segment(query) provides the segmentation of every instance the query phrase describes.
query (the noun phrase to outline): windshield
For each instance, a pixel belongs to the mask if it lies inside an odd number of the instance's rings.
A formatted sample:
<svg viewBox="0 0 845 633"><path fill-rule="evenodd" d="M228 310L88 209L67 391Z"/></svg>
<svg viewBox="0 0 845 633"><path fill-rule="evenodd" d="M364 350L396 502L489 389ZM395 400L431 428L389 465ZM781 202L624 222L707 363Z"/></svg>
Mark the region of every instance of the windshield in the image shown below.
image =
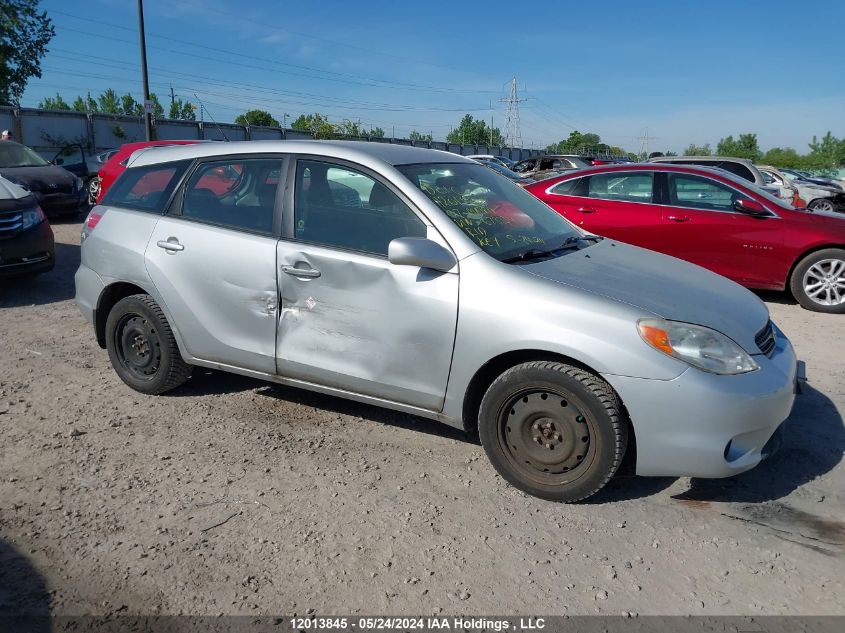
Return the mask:
<svg viewBox="0 0 845 633"><path fill-rule="evenodd" d="M579 238L583 234L556 212L512 182L499 176L486 167L478 164L455 163L402 165L397 167L413 184L421 189L469 238L486 252L500 260L508 259L528 251L556 249L569 237Z"/></svg>
<svg viewBox="0 0 845 633"><path fill-rule="evenodd" d="M511 170L494 161L483 161L486 166L503 175L512 180L518 181L523 180L523 177L517 174Z"/></svg>
<svg viewBox="0 0 845 633"><path fill-rule="evenodd" d="M25 146L5 141L0 144L0 168L28 167L49 165L49 163L36 154L33 150Z"/></svg>

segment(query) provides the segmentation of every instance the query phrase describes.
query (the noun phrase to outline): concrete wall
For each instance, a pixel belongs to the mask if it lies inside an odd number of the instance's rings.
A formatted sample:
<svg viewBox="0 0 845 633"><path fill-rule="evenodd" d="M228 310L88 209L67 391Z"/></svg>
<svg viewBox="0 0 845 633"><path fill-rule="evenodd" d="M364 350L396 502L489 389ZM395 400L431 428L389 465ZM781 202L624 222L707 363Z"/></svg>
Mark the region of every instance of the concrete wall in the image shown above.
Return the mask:
<svg viewBox="0 0 845 633"><path fill-rule="evenodd" d="M54 111L31 108L16 109L0 105L0 129L12 130L15 140L29 146L49 160L64 144L79 143L91 154L118 147L125 143L145 140L143 117L137 117L68 111ZM245 126L227 123L159 120L155 125L156 139L175 140L183 139L236 140L307 139L312 137L310 133L290 129ZM515 160L543 154L542 150L469 145L386 138L361 138L356 140L402 144L444 150L463 155L482 154L502 155Z"/></svg>

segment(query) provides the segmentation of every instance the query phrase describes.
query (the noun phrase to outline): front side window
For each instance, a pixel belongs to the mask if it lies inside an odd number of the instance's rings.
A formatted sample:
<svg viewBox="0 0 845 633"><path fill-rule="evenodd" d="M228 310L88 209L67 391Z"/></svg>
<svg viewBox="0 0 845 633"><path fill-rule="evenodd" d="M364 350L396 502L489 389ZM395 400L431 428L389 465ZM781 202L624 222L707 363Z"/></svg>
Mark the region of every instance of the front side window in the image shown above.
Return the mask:
<svg viewBox="0 0 845 633"><path fill-rule="evenodd" d="M282 160L275 159L232 159L201 163L188 180L185 189L182 211L183 217L207 223L255 232L268 234L272 232L275 197Z"/></svg>
<svg viewBox="0 0 845 633"><path fill-rule="evenodd" d="M742 196L737 191L717 181L699 176L672 173L668 175L670 204L676 206L715 211L732 211L734 202Z"/></svg>
<svg viewBox="0 0 845 633"><path fill-rule="evenodd" d="M588 197L607 200L633 202L649 203L653 202L653 173L649 172L619 173L598 174L589 177L588 192Z"/></svg>
<svg viewBox="0 0 845 633"><path fill-rule="evenodd" d="M162 213L172 193L189 164L189 160L126 169L108 190L102 200L102 204L156 213Z"/></svg>
<svg viewBox="0 0 845 633"><path fill-rule="evenodd" d="M397 167L414 185L418 187L475 243L492 256L504 260L530 250L559 248L568 237L578 238L582 234L561 216L517 185L498 176L482 166L462 163L424 163Z"/></svg>
<svg viewBox="0 0 845 633"><path fill-rule="evenodd" d="M427 237L427 227L403 201L384 184L361 172L334 164L300 159L297 165L294 207L295 235L298 240L386 257L389 243L394 239L402 237ZM489 172L486 167L478 165L480 169Z"/></svg>

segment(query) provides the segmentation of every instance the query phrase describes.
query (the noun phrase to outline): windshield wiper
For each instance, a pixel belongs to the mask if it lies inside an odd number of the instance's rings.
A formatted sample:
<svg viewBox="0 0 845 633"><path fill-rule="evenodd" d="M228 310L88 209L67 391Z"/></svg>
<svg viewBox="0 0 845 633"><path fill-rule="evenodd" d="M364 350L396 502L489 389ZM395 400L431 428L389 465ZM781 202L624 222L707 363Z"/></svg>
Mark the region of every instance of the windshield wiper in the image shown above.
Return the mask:
<svg viewBox="0 0 845 633"><path fill-rule="evenodd" d="M528 261L553 256L560 251L571 250L577 249L580 243L584 241L593 240L599 241L605 238L594 235L587 235L583 236L572 236L568 237L557 247L549 249L530 249L521 253L502 259L502 263L514 263L524 261Z"/></svg>

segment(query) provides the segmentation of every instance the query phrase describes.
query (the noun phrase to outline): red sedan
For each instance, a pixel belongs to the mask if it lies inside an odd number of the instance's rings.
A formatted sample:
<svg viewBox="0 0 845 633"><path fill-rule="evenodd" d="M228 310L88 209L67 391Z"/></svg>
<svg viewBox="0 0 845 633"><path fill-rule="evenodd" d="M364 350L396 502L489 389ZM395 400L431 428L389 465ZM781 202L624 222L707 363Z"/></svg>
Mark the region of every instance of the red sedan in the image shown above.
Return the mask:
<svg viewBox="0 0 845 633"><path fill-rule="evenodd" d="M749 183L721 170L687 165L653 164L597 166L530 184L526 189L575 224L589 231L683 259L714 271L750 288L783 290L789 288L797 300L807 309L831 313L845 313L845 215L796 209Z"/></svg>

